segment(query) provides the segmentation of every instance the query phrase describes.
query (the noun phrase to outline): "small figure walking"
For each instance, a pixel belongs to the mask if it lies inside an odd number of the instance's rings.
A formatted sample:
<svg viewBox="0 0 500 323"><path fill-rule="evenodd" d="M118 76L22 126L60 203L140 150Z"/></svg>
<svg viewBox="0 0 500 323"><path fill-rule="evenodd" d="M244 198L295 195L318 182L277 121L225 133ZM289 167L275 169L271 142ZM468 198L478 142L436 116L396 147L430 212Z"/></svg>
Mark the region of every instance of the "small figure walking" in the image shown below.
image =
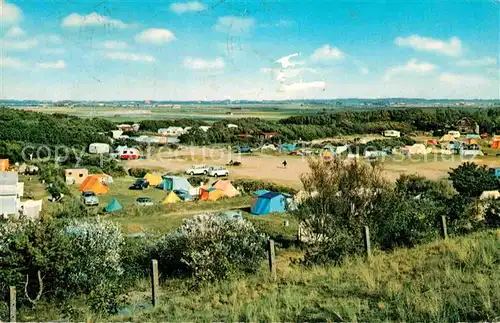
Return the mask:
<svg viewBox="0 0 500 323"><path fill-rule="evenodd" d="M282 163L284 169L285 167L285 170L287 166L287 162L285 159Z"/></svg>

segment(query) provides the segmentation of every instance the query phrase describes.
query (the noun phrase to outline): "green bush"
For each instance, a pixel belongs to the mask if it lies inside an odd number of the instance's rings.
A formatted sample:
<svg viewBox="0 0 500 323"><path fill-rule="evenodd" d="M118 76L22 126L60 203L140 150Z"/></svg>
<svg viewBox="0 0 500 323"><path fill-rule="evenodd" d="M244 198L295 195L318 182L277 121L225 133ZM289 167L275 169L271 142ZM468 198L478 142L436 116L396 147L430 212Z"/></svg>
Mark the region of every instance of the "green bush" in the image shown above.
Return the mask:
<svg viewBox="0 0 500 323"><path fill-rule="evenodd" d="M273 183L260 180L237 179L232 182L233 186L242 188L243 192L249 193L253 192L257 190L262 190L262 189L270 191L287 193L292 194L297 193L297 190L293 188Z"/></svg>
<svg viewBox="0 0 500 323"><path fill-rule="evenodd" d="M86 218L92 216L94 214L89 207L85 206L83 202L80 197L69 197L62 200L62 204L56 206L57 210L53 212L54 217L60 219L81 218Z"/></svg>
<svg viewBox="0 0 500 323"><path fill-rule="evenodd" d="M261 261L265 256L265 239L259 235L250 223L243 221L234 221L221 216L202 214L186 220L178 230L162 238L158 243L153 253L157 257L162 273L170 274L184 274L191 275L197 284L212 281L222 280L238 272L249 273L255 272L261 266Z"/></svg>
<svg viewBox="0 0 500 323"><path fill-rule="evenodd" d="M129 175L138 178L143 178L149 171L148 169L142 168L130 168L128 171Z"/></svg>

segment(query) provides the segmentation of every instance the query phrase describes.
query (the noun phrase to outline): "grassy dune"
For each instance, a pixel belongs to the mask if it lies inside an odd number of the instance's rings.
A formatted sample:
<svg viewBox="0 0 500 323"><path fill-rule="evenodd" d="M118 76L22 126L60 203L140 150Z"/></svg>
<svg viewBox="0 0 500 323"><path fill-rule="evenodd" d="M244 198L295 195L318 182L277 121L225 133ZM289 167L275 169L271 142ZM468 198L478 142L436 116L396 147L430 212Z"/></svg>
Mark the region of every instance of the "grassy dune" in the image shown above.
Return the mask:
<svg viewBox="0 0 500 323"><path fill-rule="evenodd" d="M439 241L410 250L402 249L392 253L378 253L370 264L360 258L352 258L340 267L318 267L306 269L288 264L288 258L298 255L288 252L281 253L278 265L278 279L276 283L269 282L264 266L260 275L232 280L191 291L184 282L172 281L161 284L161 303L159 307L141 310L133 305L147 302L148 294L146 283L142 292L136 292L132 297L131 314L113 317L112 320L127 321L338 321L384 321L389 320L415 322L420 321L477 321L481 320L496 321L500 320L500 230L495 230L446 241Z"/></svg>

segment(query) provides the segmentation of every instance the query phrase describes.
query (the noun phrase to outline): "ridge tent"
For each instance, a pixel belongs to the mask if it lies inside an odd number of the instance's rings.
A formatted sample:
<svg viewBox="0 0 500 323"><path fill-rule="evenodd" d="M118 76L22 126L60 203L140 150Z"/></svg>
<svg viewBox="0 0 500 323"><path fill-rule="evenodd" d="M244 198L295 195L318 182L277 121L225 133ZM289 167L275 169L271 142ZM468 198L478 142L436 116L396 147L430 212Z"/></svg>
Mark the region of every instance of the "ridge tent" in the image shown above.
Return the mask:
<svg viewBox="0 0 500 323"><path fill-rule="evenodd" d="M97 176L93 175L89 175L83 182L79 187L79 191L91 191L95 193L96 194L104 194L108 192L109 188L101 182L101 179Z"/></svg>
<svg viewBox="0 0 500 323"><path fill-rule="evenodd" d="M114 199L104 208L105 212L110 213L112 212L121 210L122 208L119 202L115 199Z"/></svg>
<svg viewBox="0 0 500 323"><path fill-rule="evenodd" d="M162 177L158 175L150 174L152 173L147 173L144 177L144 179L148 181L151 186L155 186L159 185L162 181Z"/></svg>
<svg viewBox="0 0 500 323"><path fill-rule="evenodd" d="M201 188L201 192L200 197L201 200L206 200L215 201L223 197L224 196L224 192L223 190L212 187L211 187L207 189L205 188Z"/></svg>
<svg viewBox="0 0 500 323"><path fill-rule="evenodd" d="M162 203L165 204L170 204L175 203L181 201L181 200L172 190L166 197L163 201Z"/></svg>
<svg viewBox="0 0 500 323"><path fill-rule="evenodd" d="M279 147L279 149L282 151L295 151L296 149L296 145L292 144L284 144Z"/></svg>
<svg viewBox="0 0 500 323"><path fill-rule="evenodd" d="M229 197L234 197L240 194L232 184L229 180L219 180L211 187L222 190L224 192L224 196Z"/></svg>
<svg viewBox="0 0 500 323"><path fill-rule="evenodd" d="M251 213L257 215L266 215L270 213L279 212L285 212L286 208L286 201L288 196L282 193L274 192L269 192L259 196L252 202L251 209Z"/></svg>
<svg viewBox="0 0 500 323"><path fill-rule="evenodd" d="M162 182L156 186L158 187L156 188L162 189L167 191L178 190L190 191L193 187L191 185L185 178L173 176L163 176Z"/></svg>

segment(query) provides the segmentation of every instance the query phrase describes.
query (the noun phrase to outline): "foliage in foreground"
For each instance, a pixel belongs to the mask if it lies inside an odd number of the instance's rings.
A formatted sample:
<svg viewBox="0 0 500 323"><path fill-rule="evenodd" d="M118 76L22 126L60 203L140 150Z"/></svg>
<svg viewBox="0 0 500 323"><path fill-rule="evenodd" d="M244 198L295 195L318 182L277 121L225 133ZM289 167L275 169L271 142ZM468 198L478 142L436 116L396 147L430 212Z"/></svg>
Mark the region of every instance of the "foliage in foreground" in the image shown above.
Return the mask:
<svg viewBox="0 0 500 323"><path fill-rule="evenodd" d="M500 230L483 232L460 238L434 242L411 249L401 249L391 253L378 253L369 264L363 257L348 258L340 267L315 267L308 269L278 264L278 283L269 283L267 270L259 275L225 281L193 291L187 290L180 281L169 281L162 284L161 288L163 295L160 299L160 306L155 309L142 310L137 306L146 300L140 299L130 305L133 314L116 317L112 320L137 322L148 321L273 321L371 321L441 322L476 321L499 321L500 315Z"/></svg>
<svg viewBox="0 0 500 323"><path fill-rule="evenodd" d="M167 275L177 274L192 276L197 283L212 281L223 280L238 272L252 273L258 269L265 255L265 240L263 236L259 235L252 225L244 220L236 221L223 216L216 216L208 214L203 214L185 220L182 226L174 232L163 237L156 245L153 252L154 257L159 261L160 270Z"/></svg>

